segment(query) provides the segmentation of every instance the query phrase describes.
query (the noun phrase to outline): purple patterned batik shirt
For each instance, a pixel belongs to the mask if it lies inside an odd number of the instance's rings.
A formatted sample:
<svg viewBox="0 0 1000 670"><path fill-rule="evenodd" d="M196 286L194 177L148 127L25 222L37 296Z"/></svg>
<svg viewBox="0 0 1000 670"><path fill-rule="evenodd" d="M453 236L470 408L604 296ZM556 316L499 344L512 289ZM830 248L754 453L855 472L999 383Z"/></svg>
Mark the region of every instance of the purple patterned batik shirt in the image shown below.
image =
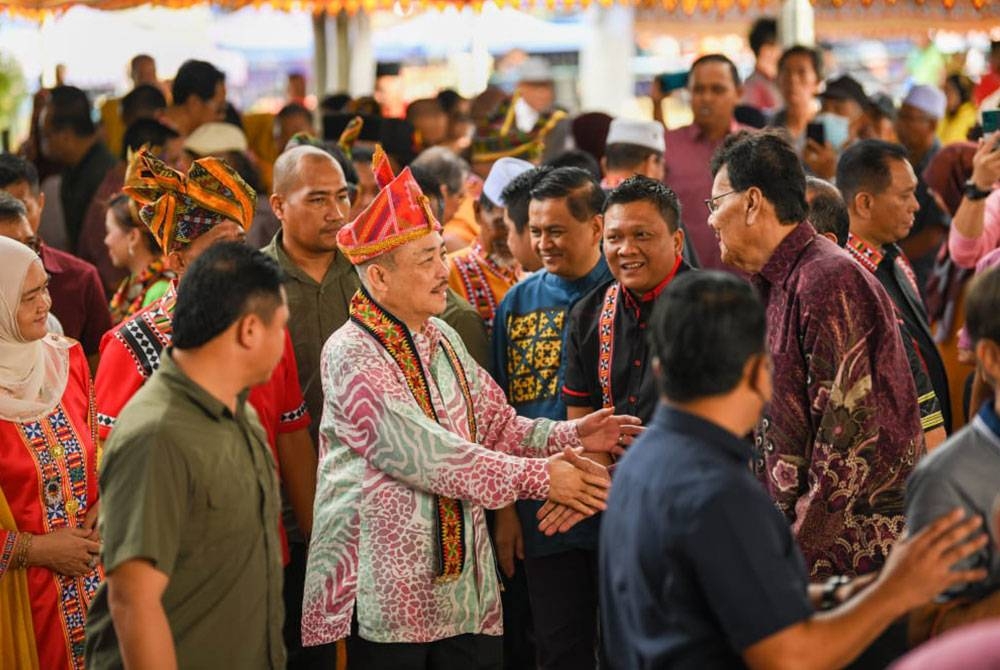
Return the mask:
<svg viewBox="0 0 1000 670"><path fill-rule="evenodd" d="M766 305L769 349L774 361L774 395L756 432L754 471L791 524L814 580L837 574L854 575L878 570L904 526L903 499L906 478L925 451L915 387L891 302L882 285L842 250L818 234L809 223L801 223L783 240L761 272L752 279Z"/></svg>

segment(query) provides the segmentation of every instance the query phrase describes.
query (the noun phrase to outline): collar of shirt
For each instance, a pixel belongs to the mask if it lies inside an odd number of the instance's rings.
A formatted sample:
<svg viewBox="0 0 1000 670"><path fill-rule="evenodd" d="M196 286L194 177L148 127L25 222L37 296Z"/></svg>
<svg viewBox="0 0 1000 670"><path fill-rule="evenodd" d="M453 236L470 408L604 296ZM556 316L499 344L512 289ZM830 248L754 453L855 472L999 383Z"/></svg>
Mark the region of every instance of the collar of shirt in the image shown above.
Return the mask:
<svg viewBox="0 0 1000 670"><path fill-rule="evenodd" d="M803 222L796 225L794 230L780 243L768 261L756 276L773 285L783 284L790 275L803 251L815 240L817 234L811 223Z"/></svg>
<svg viewBox="0 0 1000 670"><path fill-rule="evenodd" d="M249 390L242 391L237 398L237 411L235 417L226 405L192 380L183 372L173 359L174 348L170 345L161 357L158 373L167 379L169 384L177 390L185 395L208 415L217 420L227 417L237 419L241 419L244 414L245 403Z"/></svg>
<svg viewBox="0 0 1000 670"><path fill-rule="evenodd" d="M741 463L748 463L751 457L751 446L748 440L742 439L715 423L667 404L661 402L654 415L652 423L659 428L669 432L674 432L692 436L713 444L719 448L724 454Z"/></svg>
<svg viewBox="0 0 1000 670"><path fill-rule="evenodd" d="M677 274L683 262L683 258L678 256L673 267L670 272L661 283L651 290L644 293L637 298L631 290L627 289L623 291L627 305L638 314L643 306L639 303L652 303L665 289Z"/></svg>
<svg viewBox="0 0 1000 670"><path fill-rule="evenodd" d="M58 274L64 271L65 268L60 259L56 254L52 253L50 248L46 246L43 242L39 242L39 254L44 268L48 274Z"/></svg>
<svg viewBox="0 0 1000 670"><path fill-rule="evenodd" d="M1000 439L1000 418L995 411L993 397L990 400L984 403L977 414L977 416L993 434L998 439Z"/></svg>
<svg viewBox="0 0 1000 670"><path fill-rule="evenodd" d="M707 142L711 141L707 139L703 130L699 125L692 123L688 128L690 129L689 133L692 140L700 142ZM727 135L735 134L741 130L744 127L736 121L735 118L731 118ZM721 143L722 139L718 140L712 140L711 143Z"/></svg>
<svg viewBox="0 0 1000 670"><path fill-rule="evenodd" d="M864 267L871 272L875 273L886 254L883 250L879 249L852 233L849 233L846 248L849 253Z"/></svg>
<svg viewBox="0 0 1000 670"><path fill-rule="evenodd" d="M112 165L115 163L114 157L101 141L96 141L90 148L78 164L65 169L63 173L63 181L72 183L86 174L93 172L98 172L101 165L106 163ZM102 180L107 170L105 168L100 174Z"/></svg>
<svg viewBox="0 0 1000 670"><path fill-rule="evenodd" d="M522 98L518 97L514 104L516 126L522 132L526 133L531 131L538 122L541 116L540 113L533 108Z"/></svg>
<svg viewBox="0 0 1000 670"><path fill-rule="evenodd" d="M288 256L283 247L282 233L280 229L271 241L262 251L270 255L272 251L280 266L288 275L298 281L315 286L325 285L343 274L354 271L354 267L350 262L338 249L335 253L334 258L324 276L322 284L317 283L313 278L304 271Z"/></svg>

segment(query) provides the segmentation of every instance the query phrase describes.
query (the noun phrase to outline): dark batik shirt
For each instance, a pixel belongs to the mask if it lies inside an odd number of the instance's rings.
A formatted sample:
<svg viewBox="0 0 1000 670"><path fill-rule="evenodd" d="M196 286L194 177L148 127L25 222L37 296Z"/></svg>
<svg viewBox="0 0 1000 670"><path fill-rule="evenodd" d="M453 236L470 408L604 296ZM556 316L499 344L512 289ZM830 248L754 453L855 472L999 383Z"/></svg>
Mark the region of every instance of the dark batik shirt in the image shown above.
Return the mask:
<svg viewBox="0 0 1000 670"><path fill-rule="evenodd" d="M789 520L814 579L836 574L863 574L877 569L902 531L905 480L925 450L916 392L891 300L875 278L835 244L817 234L809 223L801 223L783 240L761 272L752 278L766 306L769 349L774 359L774 394L756 433L754 471Z"/></svg>
<svg viewBox="0 0 1000 670"><path fill-rule="evenodd" d="M604 283L579 301L571 313L565 352L566 366L562 396L567 406L582 407L596 410L606 406L615 407L616 413L638 416L646 425L651 419L660 398L652 370L652 360L647 335L650 319L659 297L677 273L690 269L686 263L679 260L679 264L659 286L642 296L638 296L614 281ZM602 335L602 316L606 308L610 311L613 305L613 311L607 320L608 332ZM609 290L618 294L614 301ZM602 366L607 366L607 372L602 372Z"/></svg>
<svg viewBox="0 0 1000 670"><path fill-rule="evenodd" d="M950 397L947 378L941 358L933 339L925 307L920 294L915 273L897 245L889 245L881 250L877 249L850 233L846 247L850 254L877 278L893 301L917 388L924 431L943 426L946 432L951 433Z"/></svg>

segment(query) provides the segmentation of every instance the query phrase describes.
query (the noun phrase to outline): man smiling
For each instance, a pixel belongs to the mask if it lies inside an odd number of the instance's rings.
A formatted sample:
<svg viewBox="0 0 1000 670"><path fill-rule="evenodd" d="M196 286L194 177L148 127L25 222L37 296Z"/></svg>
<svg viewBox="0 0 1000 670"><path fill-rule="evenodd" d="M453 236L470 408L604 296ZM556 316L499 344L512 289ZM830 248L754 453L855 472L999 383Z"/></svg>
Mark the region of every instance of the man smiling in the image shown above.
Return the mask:
<svg viewBox="0 0 1000 670"><path fill-rule="evenodd" d="M442 230L408 168L394 178L383 153L377 150L375 176L382 189L370 206L338 234L338 245L360 274L362 287L351 300L350 319L323 347L322 370L325 393L315 527L309 552L303 620L303 643L323 644L347 637L351 666L373 670L500 669L502 612L483 508L508 505L518 498L553 499L590 514L602 508L610 481L604 468L563 447L610 451L637 432L636 418L596 414L572 423L518 418L488 374L472 360L455 331L434 316L443 312L449 295Z"/></svg>
<svg viewBox="0 0 1000 670"><path fill-rule="evenodd" d="M680 207L675 194L657 180L635 175L609 193L604 212L604 255L615 280L600 287L581 300L572 311L567 342L565 382L562 391L569 418L577 418L607 406L637 416L645 423L651 419L658 401L646 335L647 325L659 297L676 275L691 268L682 259L683 233L679 228Z"/></svg>
<svg viewBox="0 0 1000 670"><path fill-rule="evenodd" d="M568 416L561 392L565 367L564 349L570 310L580 298L612 278L600 250L604 194L594 177L580 168L565 167L546 172L532 188L528 224L531 240L544 268L513 287L501 303L494 323L493 372L520 416L561 420ZM495 533L499 544L510 546L503 538L523 534L526 573L539 655L539 667L548 670L559 668L578 670L595 667L597 605L596 556L598 523L588 519L566 534L547 538L535 528L539 504L528 500L517 504L517 517L508 510L497 512Z"/></svg>

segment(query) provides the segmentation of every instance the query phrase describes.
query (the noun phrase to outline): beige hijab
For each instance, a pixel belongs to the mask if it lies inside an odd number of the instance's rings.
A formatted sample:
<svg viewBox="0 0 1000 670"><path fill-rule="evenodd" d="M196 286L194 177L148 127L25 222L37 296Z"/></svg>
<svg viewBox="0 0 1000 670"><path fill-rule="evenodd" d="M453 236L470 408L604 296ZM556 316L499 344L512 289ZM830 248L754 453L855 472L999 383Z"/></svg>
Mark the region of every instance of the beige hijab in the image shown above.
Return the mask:
<svg viewBox="0 0 1000 670"><path fill-rule="evenodd" d="M0 420L23 422L39 418L50 412L60 401L67 384L69 368L69 341L51 333L39 340L27 341L21 335L16 316L28 270L33 263L42 264L36 253L26 246L9 238L0 237Z"/></svg>

